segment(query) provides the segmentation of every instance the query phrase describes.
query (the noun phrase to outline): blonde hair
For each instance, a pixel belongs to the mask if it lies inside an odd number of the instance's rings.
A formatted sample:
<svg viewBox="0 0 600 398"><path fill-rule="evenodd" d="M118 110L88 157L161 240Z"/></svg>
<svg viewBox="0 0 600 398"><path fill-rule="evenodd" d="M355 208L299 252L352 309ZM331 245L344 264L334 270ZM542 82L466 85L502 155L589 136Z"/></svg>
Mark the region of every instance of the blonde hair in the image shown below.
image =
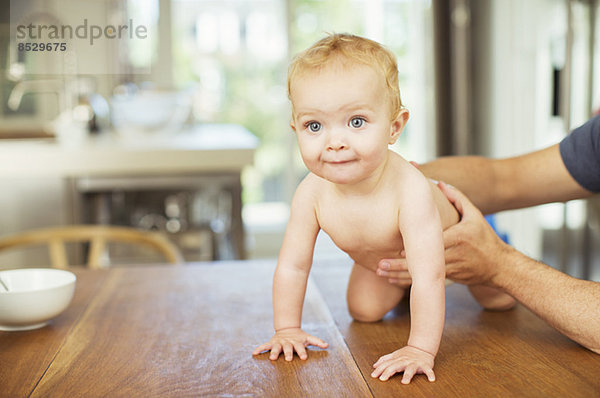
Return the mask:
<svg viewBox="0 0 600 398"><path fill-rule="evenodd" d="M354 35L348 34L331 34L316 42L312 46L295 56L288 69L288 96L291 101L291 85L295 78L310 69L318 70L334 60L343 61L353 61L371 67L384 78L391 101L391 115L393 121L403 108L399 89L397 64L395 55L389 50L375 41Z"/></svg>

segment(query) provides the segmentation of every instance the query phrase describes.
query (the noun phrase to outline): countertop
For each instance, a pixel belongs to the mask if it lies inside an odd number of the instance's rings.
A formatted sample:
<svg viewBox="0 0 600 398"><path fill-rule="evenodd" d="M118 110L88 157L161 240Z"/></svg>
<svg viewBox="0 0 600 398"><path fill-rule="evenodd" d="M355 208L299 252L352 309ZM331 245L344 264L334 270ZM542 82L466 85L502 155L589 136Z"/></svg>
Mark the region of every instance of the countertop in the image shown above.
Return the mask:
<svg viewBox="0 0 600 398"><path fill-rule="evenodd" d="M203 124L169 134L139 134L131 135L109 132L66 143L48 140L25 140L0 142L0 177L39 177L50 176L69 177L107 175L117 176L122 175L190 173L218 171L239 171L245 166L252 163L255 150L259 142L253 134L242 126L233 124Z"/></svg>

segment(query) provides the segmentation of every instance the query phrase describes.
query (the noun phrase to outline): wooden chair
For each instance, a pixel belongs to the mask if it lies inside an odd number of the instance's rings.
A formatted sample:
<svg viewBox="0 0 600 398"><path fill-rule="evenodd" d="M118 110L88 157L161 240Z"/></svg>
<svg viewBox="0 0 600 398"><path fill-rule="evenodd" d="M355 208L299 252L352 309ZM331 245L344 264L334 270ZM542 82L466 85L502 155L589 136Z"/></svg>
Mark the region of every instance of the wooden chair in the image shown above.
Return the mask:
<svg viewBox="0 0 600 398"><path fill-rule="evenodd" d="M44 244L48 245L52 268L67 268L68 264L65 246L65 242L89 242L90 246L86 265L91 268L101 268L101 258L108 242L117 242L147 246L153 248L162 254L168 263L178 263L183 262L182 256L176 246L161 234L148 231L143 231L130 227L98 225L75 225L44 228L13 234L8 236L0 237L0 251L14 247Z"/></svg>

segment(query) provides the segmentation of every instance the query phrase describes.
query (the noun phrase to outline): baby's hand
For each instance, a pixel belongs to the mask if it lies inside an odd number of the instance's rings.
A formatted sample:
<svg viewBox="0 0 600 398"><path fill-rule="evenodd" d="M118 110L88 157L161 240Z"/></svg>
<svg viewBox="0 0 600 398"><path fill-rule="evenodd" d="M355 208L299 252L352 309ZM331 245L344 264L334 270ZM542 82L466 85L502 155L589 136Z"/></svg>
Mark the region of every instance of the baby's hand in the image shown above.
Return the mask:
<svg viewBox="0 0 600 398"><path fill-rule="evenodd" d="M293 358L294 350L302 360L307 359L306 346L313 345L325 349L329 345L322 340L307 333L298 328L290 328L278 331L267 343L261 345L254 350L253 355L257 355L264 351L271 351L269 358L271 360L277 360L282 350L286 361L291 361Z"/></svg>
<svg viewBox="0 0 600 398"><path fill-rule="evenodd" d="M415 374L424 373L430 382L435 381L435 376L433 371L434 361L434 355L412 346L406 346L380 358L373 366L376 369L372 372L371 376L386 382L393 374L405 371L401 382L403 384L409 384L412 378Z"/></svg>

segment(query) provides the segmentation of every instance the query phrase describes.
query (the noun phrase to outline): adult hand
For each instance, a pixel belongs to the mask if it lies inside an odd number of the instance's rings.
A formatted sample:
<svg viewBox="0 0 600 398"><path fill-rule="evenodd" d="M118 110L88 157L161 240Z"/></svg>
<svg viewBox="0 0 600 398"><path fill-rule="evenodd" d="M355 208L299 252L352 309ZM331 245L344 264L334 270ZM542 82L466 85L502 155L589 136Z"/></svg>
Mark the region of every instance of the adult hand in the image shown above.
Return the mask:
<svg viewBox="0 0 600 398"><path fill-rule="evenodd" d="M459 191L455 188L441 182L437 185L461 215L461 220L457 224L446 229L443 234L445 250L446 276L453 281L465 284L478 284L491 285L491 279L495 276L497 262L501 261L509 246L502 242L483 217L480 211ZM390 282L405 287L409 284L410 277L405 259L384 259L379 262L377 274L388 278Z"/></svg>

